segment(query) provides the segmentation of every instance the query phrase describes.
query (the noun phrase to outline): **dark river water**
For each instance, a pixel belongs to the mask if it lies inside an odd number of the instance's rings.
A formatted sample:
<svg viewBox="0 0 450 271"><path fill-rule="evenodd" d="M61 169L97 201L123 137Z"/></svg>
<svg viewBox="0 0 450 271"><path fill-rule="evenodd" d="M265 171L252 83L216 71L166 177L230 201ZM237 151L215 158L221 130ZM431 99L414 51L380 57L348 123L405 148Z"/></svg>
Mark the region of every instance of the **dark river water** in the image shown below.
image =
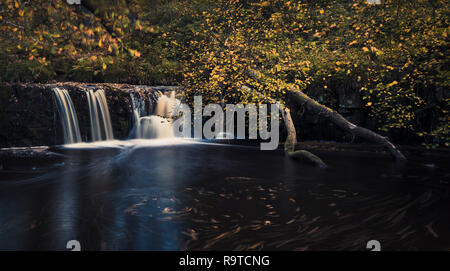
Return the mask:
<svg viewBox="0 0 450 271"><path fill-rule="evenodd" d="M66 156L61 162L16 163L0 170L0 250L66 250L68 240L79 240L82 250L366 250L368 240L379 240L382 250L450 250L450 213L449 186L450 172L448 160L429 161L425 159L398 166L389 159L343 153L319 152L320 157L329 165L326 170L286 159L280 151L261 151L255 147L179 142L175 143L163 141L111 143L101 147L86 144L75 147L55 149Z"/></svg>

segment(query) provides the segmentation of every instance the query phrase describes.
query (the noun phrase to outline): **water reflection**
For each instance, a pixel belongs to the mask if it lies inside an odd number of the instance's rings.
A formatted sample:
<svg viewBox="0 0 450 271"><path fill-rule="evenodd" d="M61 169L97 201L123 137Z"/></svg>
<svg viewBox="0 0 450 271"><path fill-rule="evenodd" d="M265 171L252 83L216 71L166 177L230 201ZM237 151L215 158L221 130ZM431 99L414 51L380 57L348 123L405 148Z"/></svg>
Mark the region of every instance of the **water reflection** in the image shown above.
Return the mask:
<svg viewBox="0 0 450 271"><path fill-rule="evenodd" d="M275 250L336 249L365 250L365 241L372 239L381 240L384 249L444 249L450 246L450 221L448 191L449 170L443 166L449 161L418 161L399 167L387 160L370 157L334 156L330 153L320 153L330 168L324 170L285 159L281 152L262 152L257 148L221 145L180 139L119 141L76 144L57 150L67 156L63 164L49 164L32 175L28 165L17 164L13 174L12 169L0 171L5 176L16 176L0 183L0 249L40 249L65 250L66 241L74 239L79 240L83 250L164 250L197 249ZM425 163L435 163L435 168L425 167Z"/></svg>

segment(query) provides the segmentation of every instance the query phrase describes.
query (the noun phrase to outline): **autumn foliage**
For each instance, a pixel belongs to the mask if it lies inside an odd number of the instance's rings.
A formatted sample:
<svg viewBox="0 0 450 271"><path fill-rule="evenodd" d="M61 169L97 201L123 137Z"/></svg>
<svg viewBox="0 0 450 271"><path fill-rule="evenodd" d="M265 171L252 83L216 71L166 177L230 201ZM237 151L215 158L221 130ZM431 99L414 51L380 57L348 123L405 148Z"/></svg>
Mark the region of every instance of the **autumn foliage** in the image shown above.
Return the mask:
<svg viewBox="0 0 450 271"><path fill-rule="evenodd" d="M337 109L341 106L332 99L340 87L346 86L361 96L363 106L378 124L379 132L387 134L394 133L406 136L431 147L441 146L450 147L449 109L450 111L448 44L450 6L448 0L384 0L381 5L370 5L362 0L289 1L285 0L257 1L224 0L132 1L81 1L83 5L69 5L64 1L45 1L1 0L0 13L0 77L2 81L42 81L59 80L125 82L137 84L183 84L187 100L195 94L202 94L205 102L261 102L261 95L284 102L286 88L295 88L310 94L317 100ZM246 86L254 91L246 91L241 86Z"/></svg>

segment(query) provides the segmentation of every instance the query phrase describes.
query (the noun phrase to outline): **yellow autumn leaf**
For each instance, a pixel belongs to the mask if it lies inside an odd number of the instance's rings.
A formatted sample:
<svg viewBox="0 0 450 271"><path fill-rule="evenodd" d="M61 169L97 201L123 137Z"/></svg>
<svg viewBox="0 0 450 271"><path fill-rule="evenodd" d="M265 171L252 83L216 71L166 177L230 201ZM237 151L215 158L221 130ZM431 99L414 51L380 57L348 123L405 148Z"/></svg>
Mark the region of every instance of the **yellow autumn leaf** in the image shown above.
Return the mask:
<svg viewBox="0 0 450 271"><path fill-rule="evenodd" d="M388 88L393 86L399 83L396 81L394 81L390 83L387 85Z"/></svg>
<svg viewBox="0 0 450 271"><path fill-rule="evenodd" d="M363 47L362 49L364 52L368 52L369 50L367 47Z"/></svg>

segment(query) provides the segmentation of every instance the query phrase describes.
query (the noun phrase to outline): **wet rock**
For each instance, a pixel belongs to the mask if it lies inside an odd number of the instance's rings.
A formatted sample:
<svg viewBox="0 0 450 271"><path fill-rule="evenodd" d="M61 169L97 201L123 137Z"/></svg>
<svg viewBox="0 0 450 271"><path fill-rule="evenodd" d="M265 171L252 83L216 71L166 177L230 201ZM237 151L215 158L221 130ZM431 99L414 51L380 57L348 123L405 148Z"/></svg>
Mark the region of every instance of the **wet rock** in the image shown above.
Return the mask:
<svg viewBox="0 0 450 271"><path fill-rule="evenodd" d="M33 164L36 169L36 165L54 163L63 161L65 157L64 155L55 153L51 151L46 147L35 147L33 148L16 148L4 149L0 150L0 170L11 168L11 166L24 165L29 164Z"/></svg>
<svg viewBox="0 0 450 271"><path fill-rule="evenodd" d="M362 99L360 94L359 91L350 90L346 90L342 88L341 88L337 91L338 95L338 99L340 107L347 108L347 109L354 108L361 108L362 106Z"/></svg>
<svg viewBox="0 0 450 271"><path fill-rule="evenodd" d="M49 88L38 84L1 84L0 89L0 147L25 146L33 146L48 145L52 143L54 138L54 124L53 103L52 93Z"/></svg>

